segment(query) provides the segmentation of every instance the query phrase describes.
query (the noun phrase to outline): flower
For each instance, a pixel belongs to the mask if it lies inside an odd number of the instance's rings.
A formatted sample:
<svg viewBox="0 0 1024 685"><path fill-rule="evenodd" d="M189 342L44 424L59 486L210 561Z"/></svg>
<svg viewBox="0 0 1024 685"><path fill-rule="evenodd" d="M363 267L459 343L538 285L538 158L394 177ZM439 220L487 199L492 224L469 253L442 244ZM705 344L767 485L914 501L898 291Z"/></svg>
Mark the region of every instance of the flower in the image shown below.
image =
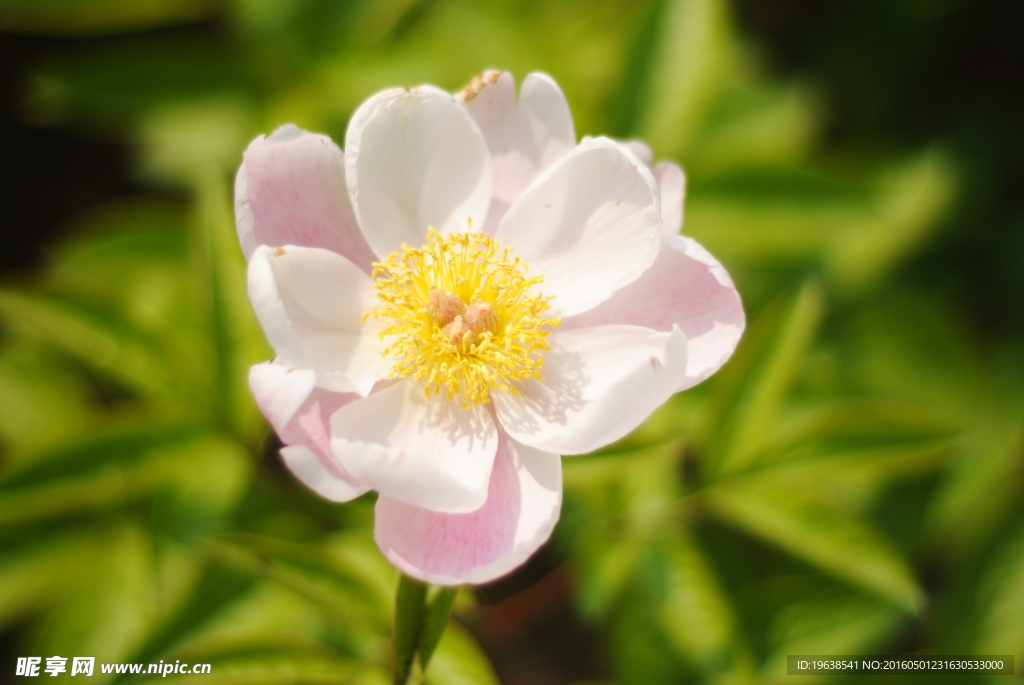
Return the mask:
<svg viewBox="0 0 1024 685"><path fill-rule="evenodd" d="M729 358L745 326L738 294L723 267L692 239L679 236L685 180L678 165L664 162L649 170L651 151L641 143L590 137L577 144L566 99L551 77L527 75L518 94L508 72L486 72L456 96L429 86L383 91L360 106L349 124L343 153L330 139L288 125L251 143L236 179L236 216L253 308L278 357L252 368L250 382L256 401L284 443L281 454L289 469L310 488L330 500L345 501L377 489L375 540L388 559L409 576L440 584L485 583L521 565L550 535L561 506L561 455L584 454L626 435L666 398L707 378Z"/></svg>

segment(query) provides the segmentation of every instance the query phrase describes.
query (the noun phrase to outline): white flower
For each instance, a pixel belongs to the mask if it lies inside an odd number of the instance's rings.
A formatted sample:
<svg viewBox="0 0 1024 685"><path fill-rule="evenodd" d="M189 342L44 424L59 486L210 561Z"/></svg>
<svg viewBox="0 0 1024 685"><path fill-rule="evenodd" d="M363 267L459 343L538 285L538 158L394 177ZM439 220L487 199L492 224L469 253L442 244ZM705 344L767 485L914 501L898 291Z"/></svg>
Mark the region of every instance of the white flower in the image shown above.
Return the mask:
<svg viewBox="0 0 1024 685"><path fill-rule="evenodd" d="M236 210L240 241L249 262L249 291L253 306L278 358L252 368L250 381L257 402L285 444L281 454L292 472L319 494L340 502L377 489L375 538L385 555L406 574L434 583L487 582L519 566L549 537L561 508L560 455L586 453L626 435L670 395L702 381L729 358L745 325L739 297L723 267L693 240L676 235L682 219L683 173L671 162L649 169L650 153L642 144L590 138L577 145L568 106L558 86L546 75L530 74L517 97L510 74L489 71L456 96L428 86L384 91L364 103L350 121L344 153L327 138L287 126L250 144L237 177Z"/></svg>

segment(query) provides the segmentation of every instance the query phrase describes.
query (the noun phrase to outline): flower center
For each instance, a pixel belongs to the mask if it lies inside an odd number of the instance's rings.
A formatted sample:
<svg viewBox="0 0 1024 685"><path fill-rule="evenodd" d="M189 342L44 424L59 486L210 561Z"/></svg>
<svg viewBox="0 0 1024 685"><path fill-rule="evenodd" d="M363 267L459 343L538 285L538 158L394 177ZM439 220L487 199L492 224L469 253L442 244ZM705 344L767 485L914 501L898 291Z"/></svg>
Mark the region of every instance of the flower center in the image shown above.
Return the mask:
<svg viewBox="0 0 1024 685"><path fill-rule="evenodd" d="M513 382L530 377L543 380L540 374L548 334L561 319L540 317L552 298L535 293L533 288L543 280L540 276L526 277L527 266L485 233L443 234L430 227L424 248L406 246L374 265L373 275L381 304L373 308L372 315L386 326L379 336L390 341L383 356L396 360L389 377L426 381L425 396L440 395L443 386L447 399L460 398L463 406L487 404L491 388L518 394Z"/></svg>

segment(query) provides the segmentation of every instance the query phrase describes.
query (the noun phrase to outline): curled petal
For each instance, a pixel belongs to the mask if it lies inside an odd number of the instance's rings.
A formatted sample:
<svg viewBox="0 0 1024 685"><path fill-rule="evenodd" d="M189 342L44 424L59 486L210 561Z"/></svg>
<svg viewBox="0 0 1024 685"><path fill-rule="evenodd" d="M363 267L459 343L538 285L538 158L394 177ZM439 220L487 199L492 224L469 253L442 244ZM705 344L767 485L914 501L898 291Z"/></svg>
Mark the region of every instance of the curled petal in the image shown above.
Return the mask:
<svg viewBox="0 0 1024 685"><path fill-rule="evenodd" d="M497 430L489 412L481 406L464 409L458 400L450 401L442 396L425 399L422 386L407 380L395 383L341 409L332 416L332 450L337 460L358 480L379 491L382 495L434 511L456 513L475 511L484 504L498 440Z"/></svg>
<svg viewBox="0 0 1024 685"><path fill-rule="evenodd" d="M542 73L531 73L523 81L517 103L514 79L508 72L490 71L479 76L457 96L478 124L489 149L494 164L494 187L485 230L492 234L513 202L538 175L572 150L576 142L573 122L565 96L553 79Z"/></svg>
<svg viewBox="0 0 1024 685"><path fill-rule="evenodd" d="M553 295L551 315L570 316L588 310L609 297L616 290L639 277L653 262L658 250L661 227L660 203L656 181L648 168L623 146L608 139L587 139L545 172L518 198L498 227L496 237L501 244L511 246L529 267L531 273L544 276L539 289L546 295Z"/></svg>
<svg viewBox="0 0 1024 685"><path fill-rule="evenodd" d="M286 446L280 451L285 464L303 483L322 496L333 501L348 501L366 492L368 488L360 484L335 461L330 449L330 417L334 411L359 398L357 394L332 393L315 387L315 373L309 370L293 369L278 363L267 362L253 366L250 372L250 386L258 406Z"/></svg>
<svg viewBox="0 0 1024 685"><path fill-rule="evenodd" d="M341 254L368 273L374 256L357 224L346 190L343 152L326 136L309 133L290 124L280 128L268 137L260 136L249 145L236 178L235 197L236 223L243 252L248 259L260 245L293 245L324 248Z"/></svg>
<svg viewBox="0 0 1024 685"><path fill-rule="evenodd" d="M372 281L369 276L343 257L328 250L290 246L274 248L262 246L254 253L249 265L249 294L256 314L271 344L285 365L295 368L306 368L316 370L317 384L333 391L368 393L375 383L387 374L389 366L382 356L384 346L377 335L381 325L371 316L363 323L364 315L370 312L378 301Z"/></svg>
<svg viewBox="0 0 1024 685"><path fill-rule="evenodd" d="M684 390L711 376L732 355L745 327L744 311L736 288L722 265L692 238L680 236L663 236L661 250L653 266L639 278L590 311L563 321L559 330L614 324L627 324L669 333L676 326L686 335L688 349L685 374L676 390Z"/></svg>
<svg viewBox="0 0 1024 685"><path fill-rule="evenodd" d="M665 333L637 326L605 325L556 331L549 338L551 348L545 355L543 370L545 380L527 379L518 385L519 395L495 390L492 395L499 423L515 440L538 449L564 454L582 454L611 443L631 431L678 388L685 374L687 348L686 337L677 327Z"/></svg>
<svg viewBox="0 0 1024 685"><path fill-rule="evenodd" d="M482 229L493 187L491 159L479 129L467 112L450 94L429 85L411 89L391 89L375 95L360 107L353 116L346 135L346 175L350 198L366 239L380 258L400 250L404 242L418 247L424 243L429 226L444 232L463 232Z"/></svg>
<svg viewBox="0 0 1024 685"><path fill-rule="evenodd" d="M446 585L488 582L506 574L521 564L548 539L559 516L562 494L560 456L520 445L503 434L500 439L484 505L477 511L460 514L439 513L383 496L377 500L374 537L388 559L406 574L427 582Z"/></svg>

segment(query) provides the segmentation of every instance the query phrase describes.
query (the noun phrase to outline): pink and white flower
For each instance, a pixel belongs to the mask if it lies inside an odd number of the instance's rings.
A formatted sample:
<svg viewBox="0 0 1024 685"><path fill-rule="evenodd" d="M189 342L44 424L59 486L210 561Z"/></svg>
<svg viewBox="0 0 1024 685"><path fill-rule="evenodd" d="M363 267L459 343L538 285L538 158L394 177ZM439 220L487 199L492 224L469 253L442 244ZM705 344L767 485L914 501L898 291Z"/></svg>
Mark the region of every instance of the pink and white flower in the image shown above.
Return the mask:
<svg viewBox="0 0 1024 685"><path fill-rule="evenodd" d="M560 456L586 453L625 436L669 396L707 378L730 357L745 325L738 294L724 268L692 239L679 236L685 178L677 165L663 162L651 170L647 146L596 138L577 143L566 99L552 79L539 73L527 75L517 96L511 75L488 71L455 96L429 86L380 92L361 106L350 121L343 152L328 138L287 125L249 145L236 181L236 213L240 242L248 260L249 298L277 357L252 369L249 381L258 404L284 443L282 458L295 475L318 494L338 502L377 490L375 539L387 558L408 575L439 584L482 583L504 575L521 564L548 538L559 516L562 494Z"/></svg>

